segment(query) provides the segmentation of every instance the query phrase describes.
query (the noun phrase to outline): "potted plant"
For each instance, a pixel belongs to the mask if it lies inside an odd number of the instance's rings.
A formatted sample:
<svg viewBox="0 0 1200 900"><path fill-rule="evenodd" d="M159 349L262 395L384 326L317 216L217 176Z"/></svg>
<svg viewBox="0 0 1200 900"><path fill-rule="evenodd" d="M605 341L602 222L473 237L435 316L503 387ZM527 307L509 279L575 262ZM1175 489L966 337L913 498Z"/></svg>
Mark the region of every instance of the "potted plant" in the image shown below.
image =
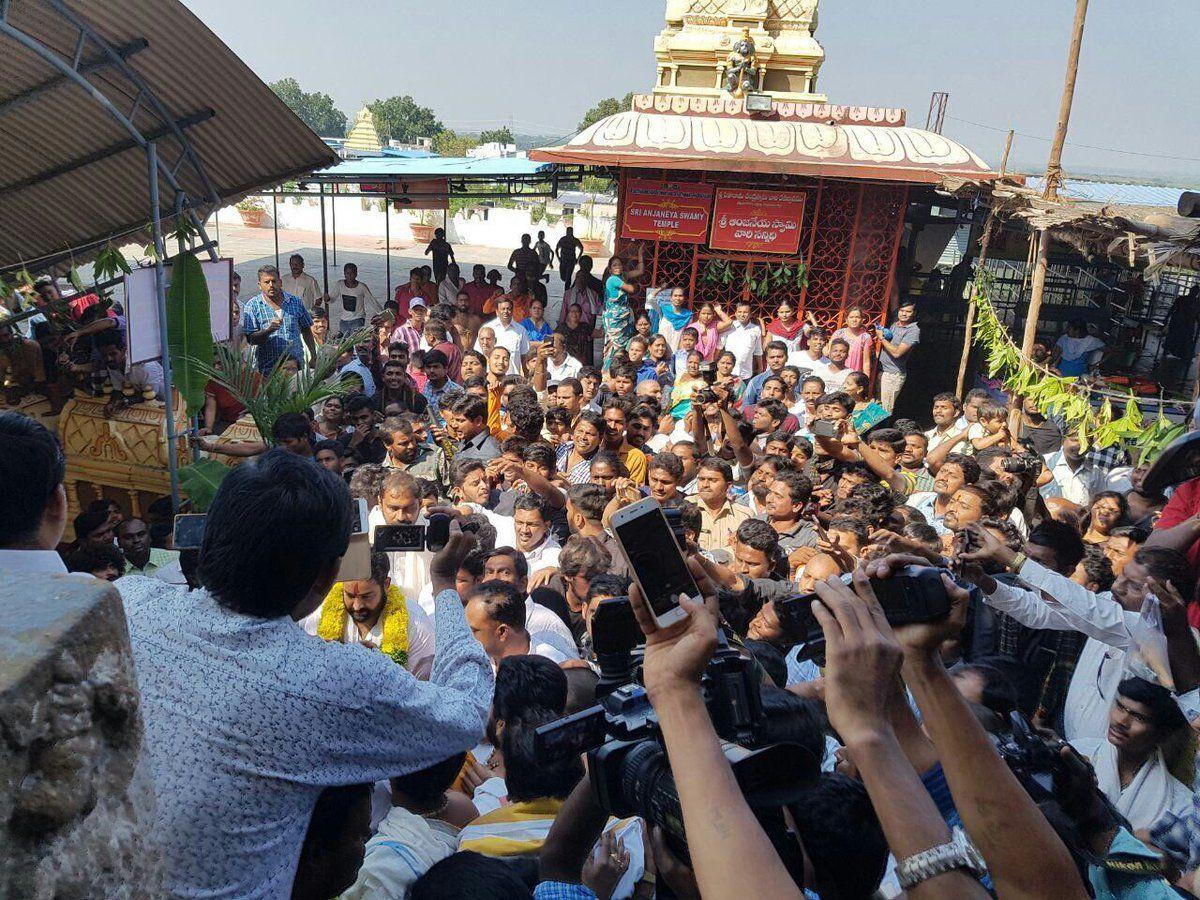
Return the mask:
<svg viewBox="0 0 1200 900"><path fill-rule="evenodd" d="M427 209L417 210L418 220L410 224L415 243L427 243L432 240L435 228L439 219L437 210Z"/></svg>
<svg viewBox="0 0 1200 900"><path fill-rule="evenodd" d="M264 203L258 197L247 197L235 205L244 224L249 227L261 227L266 211Z"/></svg>

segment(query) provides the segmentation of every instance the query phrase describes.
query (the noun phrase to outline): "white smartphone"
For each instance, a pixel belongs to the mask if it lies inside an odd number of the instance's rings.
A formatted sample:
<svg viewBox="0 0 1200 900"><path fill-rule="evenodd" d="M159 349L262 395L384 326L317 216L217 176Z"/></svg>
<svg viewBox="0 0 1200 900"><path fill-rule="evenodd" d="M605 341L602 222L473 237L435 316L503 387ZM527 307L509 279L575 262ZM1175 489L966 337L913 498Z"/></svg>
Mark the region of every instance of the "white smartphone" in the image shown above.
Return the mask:
<svg viewBox="0 0 1200 900"><path fill-rule="evenodd" d="M352 512L352 534L364 534L370 531L369 523L368 519L369 511L366 500L361 498L357 498L353 500L354 506Z"/></svg>
<svg viewBox="0 0 1200 900"><path fill-rule="evenodd" d="M664 627L686 617L686 612L679 602L681 594L698 601L700 594L658 502L651 497L621 508L612 514L611 525L619 547L659 627Z"/></svg>

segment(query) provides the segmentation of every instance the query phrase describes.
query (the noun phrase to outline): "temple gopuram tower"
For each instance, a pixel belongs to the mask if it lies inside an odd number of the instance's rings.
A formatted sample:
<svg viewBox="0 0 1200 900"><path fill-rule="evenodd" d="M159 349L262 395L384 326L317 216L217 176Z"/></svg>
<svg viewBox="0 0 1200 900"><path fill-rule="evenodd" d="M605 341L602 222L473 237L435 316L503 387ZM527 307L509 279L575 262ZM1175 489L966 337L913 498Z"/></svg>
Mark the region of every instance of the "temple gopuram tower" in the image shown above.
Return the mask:
<svg viewBox="0 0 1200 900"><path fill-rule="evenodd" d="M592 124L563 143L530 151L533 161L583 167L615 179L619 195L614 252L628 261L643 259L647 297L682 287L694 307L709 301L731 310L736 302L749 303L757 317L770 318L784 299L831 329L842 326L847 309L860 307L874 324L886 322L890 302L897 297L899 262L910 206L926 219L943 183L996 178L988 164L967 147L942 134L908 126L904 109L833 103L816 86L826 53L815 37L818 0L666 0L664 28L652 40L657 73L649 92L632 96L631 106Z"/></svg>
<svg viewBox="0 0 1200 900"><path fill-rule="evenodd" d="M727 60L739 39L747 30L756 50L759 76L752 90L769 93L778 100L823 103L828 99L815 91L818 73L824 59L824 50L815 38L818 0L667 0L665 27L653 42L658 71L653 93L687 96L712 96L724 90Z"/></svg>
<svg viewBox="0 0 1200 900"><path fill-rule="evenodd" d="M374 117L369 108L364 106L357 114L354 123L349 132L344 146L346 150L358 155L379 155L382 145L375 124Z"/></svg>

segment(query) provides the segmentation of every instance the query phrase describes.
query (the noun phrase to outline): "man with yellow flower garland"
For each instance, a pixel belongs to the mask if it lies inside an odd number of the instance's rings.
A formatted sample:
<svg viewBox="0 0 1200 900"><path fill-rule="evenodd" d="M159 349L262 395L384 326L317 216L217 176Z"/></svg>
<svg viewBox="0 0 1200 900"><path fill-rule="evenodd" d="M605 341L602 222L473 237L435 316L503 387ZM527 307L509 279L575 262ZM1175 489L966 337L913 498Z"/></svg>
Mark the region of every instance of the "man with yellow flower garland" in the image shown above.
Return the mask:
<svg viewBox="0 0 1200 900"><path fill-rule="evenodd" d="M321 605L299 623L308 633L326 640L378 649L421 679L427 680L432 667L434 654L434 635L429 617L419 605L390 583L390 565L387 553L371 553L371 579L335 583Z"/></svg>

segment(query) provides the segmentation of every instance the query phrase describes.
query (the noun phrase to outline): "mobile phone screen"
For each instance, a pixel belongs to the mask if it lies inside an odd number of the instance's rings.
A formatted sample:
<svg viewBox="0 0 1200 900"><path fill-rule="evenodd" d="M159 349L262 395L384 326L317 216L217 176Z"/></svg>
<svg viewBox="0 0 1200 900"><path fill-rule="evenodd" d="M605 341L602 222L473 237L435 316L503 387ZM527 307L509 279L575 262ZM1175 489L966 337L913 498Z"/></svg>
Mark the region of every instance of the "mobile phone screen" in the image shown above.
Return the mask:
<svg viewBox="0 0 1200 900"><path fill-rule="evenodd" d="M646 599L655 615L660 617L678 605L678 594L685 594L692 598L699 597L699 592L661 509L651 509L648 513L614 527L615 535L624 547L637 579L646 595Z"/></svg>
<svg viewBox="0 0 1200 900"><path fill-rule="evenodd" d="M174 545L176 549L199 549L202 545L205 531L206 515L202 514L188 514L186 515L177 515L175 519L174 538Z"/></svg>

